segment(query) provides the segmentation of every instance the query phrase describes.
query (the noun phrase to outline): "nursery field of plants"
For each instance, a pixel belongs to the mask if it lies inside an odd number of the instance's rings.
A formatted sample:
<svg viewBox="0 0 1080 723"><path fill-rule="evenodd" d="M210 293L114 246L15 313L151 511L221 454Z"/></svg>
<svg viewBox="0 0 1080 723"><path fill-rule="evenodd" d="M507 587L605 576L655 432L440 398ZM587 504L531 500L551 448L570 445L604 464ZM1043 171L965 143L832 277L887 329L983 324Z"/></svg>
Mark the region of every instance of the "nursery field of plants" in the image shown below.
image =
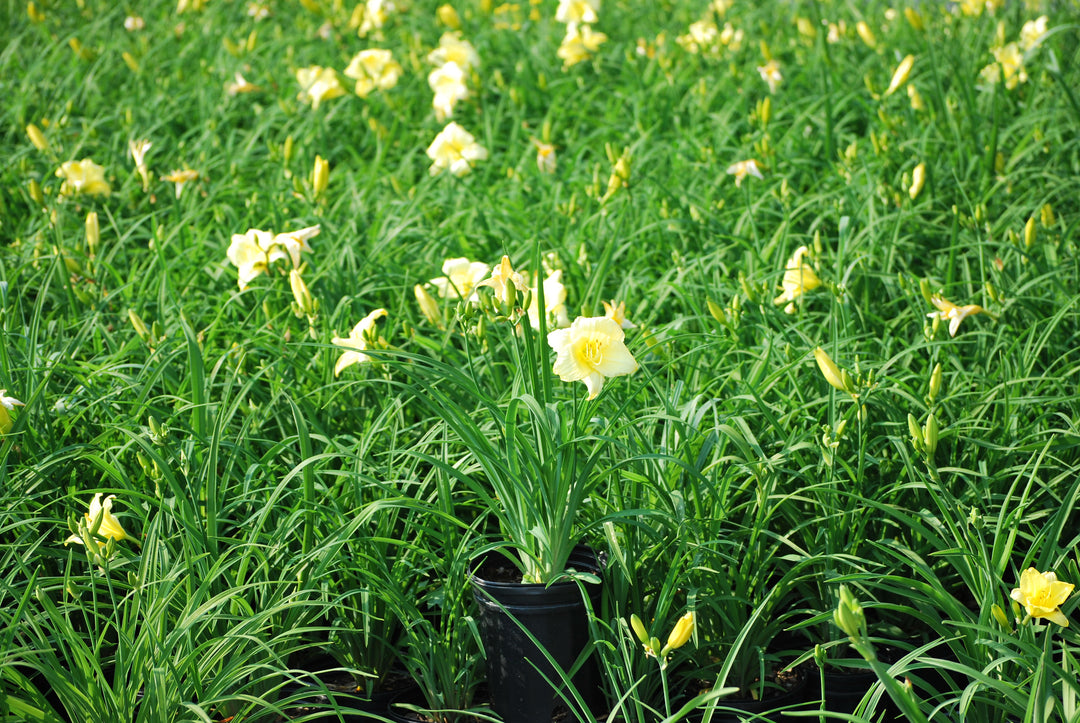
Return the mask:
<svg viewBox="0 0 1080 723"><path fill-rule="evenodd" d="M1080 336L1080 5L1074 0L849 1L750 0L0 0L0 600L0 721L47 723L422 721L440 723L835 721L1080 722Z"/></svg>

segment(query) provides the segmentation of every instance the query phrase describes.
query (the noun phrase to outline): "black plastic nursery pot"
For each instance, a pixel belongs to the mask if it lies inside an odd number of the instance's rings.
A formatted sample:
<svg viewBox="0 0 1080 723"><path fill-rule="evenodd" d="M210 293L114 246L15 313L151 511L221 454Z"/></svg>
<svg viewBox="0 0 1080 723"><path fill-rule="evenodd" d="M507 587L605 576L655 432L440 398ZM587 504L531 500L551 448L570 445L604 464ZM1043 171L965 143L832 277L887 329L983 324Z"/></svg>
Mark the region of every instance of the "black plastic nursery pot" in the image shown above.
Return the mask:
<svg viewBox="0 0 1080 723"><path fill-rule="evenodd" d="M581 587L574 580L549 585L507 582L484 579L485 564L481 564L473 578L474 596L479 607L478 626L487 661L488 684L493 709L508 723L551 723L554 712L561 702L559 690L563 688L563 675L552 666L551 661L567 672L590 643L587 613ZM596 711L603 703L599 670L595 658L590 656L571 678L572 685L590 710ZM603 565L596 552L579 545L571 556L570 568L601 575ZM593 610L599 606L601 585L587 584L586 589Z"/></svg>
<svg viewBox="0 0 1080 723"><path fill-rule="evenodd" d="M786 711L810 709L807 699L810 686L810 673L806 667L800 666L787 674L782 681L777 681L782 688L762 699L739 698L737 692L731 697L719 699L715 704L716 708L709 719L710 723L740 723L750 718L757 721L782 721L795 720L782 714ZM706 710L691 711L686 720L694 723L705 720Z"/></svg>

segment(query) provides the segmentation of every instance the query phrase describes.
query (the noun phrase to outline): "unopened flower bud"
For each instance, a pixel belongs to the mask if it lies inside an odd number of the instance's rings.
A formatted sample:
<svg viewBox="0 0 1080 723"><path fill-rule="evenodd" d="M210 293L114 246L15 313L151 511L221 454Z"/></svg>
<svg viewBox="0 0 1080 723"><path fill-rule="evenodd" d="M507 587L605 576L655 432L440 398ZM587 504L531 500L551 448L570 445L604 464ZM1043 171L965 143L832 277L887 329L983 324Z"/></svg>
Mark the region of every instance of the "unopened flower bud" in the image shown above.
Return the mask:
<svg viewBox="0 0 1080 723"><path fill-rule="evenodd" d="M695 620L693 611L689 611L682 616L676 623L669 635L664 651L671 651L679 648L686 644L694 632Z"/></svg>
<svg viewBox="0 0 1080 723"><path fill-rule="evenodd" d="M449 4L445 4L438 7L436 15L439 22L448 27L455 30L460 29L461 25L460 17L454 7Z"/></svg>
<svg viewBox="0 0 1080 723"><path fill-rule="evenodd" d="M992 606L991 611L994 618L1002 627L1011 632L1012 626L1007 615L999 605L995 603Z"/></svg>
<svg viewBox="0 0 1080 723"><path fill-rule="evenodd" d="M929 384L929 397L932 401L936 399L941 387L942 379L942 371L940 363L935 365L935 366L931 374Z"/></svg>
<svg viewBox="0 0 1080 723"><path fill-rule="evenodd" d="M907 21L914 31L920 32L924 30L925 26L924 20L918 11L911 7L906 7L903 12Z"/></svg>
<svg viewBox="0 0 1080 723"><path fill-rule="evenodd" d="M845 585L841 585L839 603L834 613L834 623L851 638L859 640L863 637L862 631L865 625L865 617L862 607Z"/></svg>
<svg viewBox="0 0 1080 723"><path fill-rule="evenodd" d="M1052 226L1055 222L1054 212L1050 203L1045 203L1040 212L1042 225L1047 228Z"/></svg>
<svg viewBox="0 0 1080 723"><path fill-rule="evenodd" d="M647 630L638 615L632 614L630 618L630 624L632 629L639 640L644 645L648 645L650 639Z"/></svg>
<svg viewBox="0 0 1080 723"><path fill-rule="evenodd" d="M935 416L931 413L928 417L924 429L924 435L926 454L928 458L932 458L935 452L938 439L939 429L938 423Z"/></svg>
<svg viewBox="0 0 1080 723"><path fill-rule="evenodd" d="M1036 240L1036 225L1035 216L1030 217L1025 225L1024 234L1024 241L1026 249L1031 249Z"/></svg>
<svg viewBox="0 0 1080 723"><path fill-rule="evenodd" d="M440 306L436 300L423 286L418 284L414 288L414 292L422 313L428 322L440 328L443 328L443 321Z"/></svg>
<svg viewBox="0 0 1080 723"><path fill-rule="evenodd" d="M912 175L912 182L908 192L911 199L915 200L921 191L925 183L926 177L926 170L925 163L920 163L914 168Z"/></svg>
<svg viewBox="0 0 1080 723"><path fill-rule="evenodd" d="M100 230L98 216L96 211L92 211L87 214L85 222L85 229L88 252L89 257L95 256L100 240Z"/></svg>
<svg viewBox="0 0 1080 723"><path fill-rule="evenodd" d="M327 161L317 154L314 162L311 180L313 194L316 198L325 190L328 184L329 165Z"/></svg>
<svg viewBox="0 0 1080 723"><path fill-rule="evenodd" d="M49 146L47 138L45 137L43 133L35 124L31 123L26 128L26 132L31 142L38 150L43 152L47 150Z"/></svg>

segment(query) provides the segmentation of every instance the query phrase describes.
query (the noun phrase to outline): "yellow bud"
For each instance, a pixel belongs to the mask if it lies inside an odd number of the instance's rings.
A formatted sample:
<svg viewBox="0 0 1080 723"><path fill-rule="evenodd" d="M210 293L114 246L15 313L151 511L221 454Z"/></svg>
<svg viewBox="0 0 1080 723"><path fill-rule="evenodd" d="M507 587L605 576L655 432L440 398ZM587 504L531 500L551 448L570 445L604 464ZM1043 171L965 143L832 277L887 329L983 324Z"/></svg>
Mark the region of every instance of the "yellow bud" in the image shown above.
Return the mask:
<svg viewBox="0 0 1080 723"><path fill-rule="evenodd" d="M771 96L767 96L761 101L759 115L762 126L767 126L771 117Z"/></svg>
<svg viewBox="0 0 1080 723"><path fill-rule="evenodd" d="M317 312L317 301L313 299L299 271L295 268L290 271L289 279L293 297L299 310L305 315L312 318Z"/></svg>
<svg viewBox="0 0 1080 723"><path fill-rule="evenodd" d="M414 288L414 293L422 313L428 322L440 328L444 326L440 306L436 300L423 286L418 284Z"/></svg>
<svg viewBox="0 0 1080 723"><path fill-rule="evenodd" d="M288 135L285 141L283 151L283 156L285 164L290 164L293 153L294 140L292 135Z"/></svg>
<svg viewBox="0 0 1080 723"><path fill-rule="evenodd" d="M889 96L901 87L908 79L915 60L914 56L909 54L902 59L895 70L889 85L883 96Z"/></svg>
<svg viewBox="0 0 1080 723"><path fill-rule="evenodd" d="M438 7L436 14L439 22L448 27L455 30L460 29L461 25L460 17L452 5L445 4Z"/></svg>
<svg viewBox="0 0 1080 723"><path fill-rule="evenodd" d="M1036 221L1034 216L1031 216L1025 225L1024 236L1025 247L1029 249L1033 246L1036 240Z"/></svg>
<svg viewBox="0 0 1080 723"><path fill-rule="evenodd" d="M44 22L45 18L44 14L38 9L35 3L31 0L27 5L27 13L31 22L38 24Z"/></svg>
<svg viewBox="0 0 1080 723"><path fill-rule="evenodd" d="M135 330L141 339L146 343L150 338L150 332L141 318L133 309L129 309L128 314L129 320Z"/></svg>
<svg viewBox="0 0 1080 723"><path fill-rule="evenodd" d="M844 383L842 372L831 358L821 347L817 347L814 352L817 364L822 374L828 383L839 391L848 391Z"/></svg>
<svg viewBox="0 0 1080 723"><path fill-rule="evenodd" d="M41 130L36 125L31 123L26 128L26 132L31 142L38 150L43 152L47 150L49 145L48 141Z"/></svg>
<svg viewBox="0 0 1080 723"><path fill-rule="evenodd" d="M876 37L871 29L865 21L859 21L856 26L856 30L859 36L868 47L872 48L876 47Z"/></svg>
<svg viewBox="0 0 1080 723"><path fill-rule="evenodd" d="M799 33L809 38L815 38L818 33L811 20L805 17L797 17L797 28Z"/></svg>
<svg viewBox="0 0 1080 723"><path fill-rule="evenodd" d="M88 251L88 255L91 257L95 256L100 239L100 230L98 216L96 211L92 211L87 214L85 222L85 228Z"/></svg>
<svg viewBox="0 0 1080 723"><path fill-rule="evenodd" d="M130 52L124 51L122 54L122 58L125 63L133 73L138 73L140 68L138 61L132 56Z"/></svg>
<svg viewBox="0 0 1080 723"><path fill-rule="evenodd" d="M906 19L909 24L915 31L920 32L924 30L925 26L924 20L919 12L913 8L909 7L906 7L903 12Z"/></svg>
<svg viewBox="0 0 1080 723"><path fill-rule="evenodd" d="M917 88L910 83L907 87L907 92L909 97L911 108L916 111L924 111L926 107L925 103Z"/></svg>
<svg viewBox="0 0 1080 723"><path fill-rule="evenodd" d="M317 197L325 190L328 184L329 165L327 161L317 154L313 167L311 184L314 196Z"/></svg>
<svg viewBox="0 0 1080 723"><path fill-rule="evenodd" d="M1005 629L1011 631L1012 627L1008 618L1004 611L996 602L991 608L992 614L996 621Z"/></svg>
<svg viewBox="0 0 1080 723"><path fill-rule="evenodd" d="M717 321L721 323L726 323L726 315L721 307L710 299L707 299L707 306L712 317Z"/></svg>
<svg viewBox="0 0 1080 723"><path fill-rule="evenodd" d="M931 374L929 385L929 397L932 401L936 399L940 391L942 380L942 371L940 363L935 365L935 366Z"/></svg>
<svg viewBox="0 0 1080 723"><path fill-rule="evenodd" d="M35 179L31 179L28 183L28 191L31 198L37 205L42 205L44 202L44 198L42 190L39 183Z"/></svg>
<svg viewBox="0 0 1080 723"><path fill-rule="evenodd" d="M678 620L670 633L665 646L661 652L661 657L665 657L669 652L677 649L685 645L692 635L694 631L695 623L694 613L690 610Z"/></svg>
<svg viewBox="0 0 1080 723"><path fill-rule="evenodd" d="M914 168L912 176L912 182L908 192L911 199L915 200L921 191L925 183L926 173L925 163L920 163Z"/></svg>
<svg viewBox="0 0 1080 723"><path fill-rule="evenodd" d="M301 0L301 4L304 8L310 12L317 14L321 14L321 9L318 2L315 0Z"/></svg>
<svg viewBox="0 0 1080 723"><path fill-rule="evenodd" d="M630 620L631 627L635 634L643 645L648 645L650 641L650 637L642 621L636 614L632 614Z"/></svg>
<svg viewBox="0 0 1080 723"><path fill-rule="evenodd" d="M1041 214L1041 222L1044 227L1051 227L1055 222L1054 212L1050 203L1046 203L1041 209L1040 216Z"/></svg>

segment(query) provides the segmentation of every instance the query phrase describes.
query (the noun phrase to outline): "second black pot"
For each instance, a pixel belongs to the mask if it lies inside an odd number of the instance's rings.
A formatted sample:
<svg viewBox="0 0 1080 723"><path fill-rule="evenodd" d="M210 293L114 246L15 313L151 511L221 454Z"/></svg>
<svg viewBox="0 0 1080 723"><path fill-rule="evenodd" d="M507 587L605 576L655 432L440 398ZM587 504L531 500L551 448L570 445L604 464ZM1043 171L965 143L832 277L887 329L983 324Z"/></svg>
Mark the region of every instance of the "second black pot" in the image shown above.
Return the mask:
<svg viewBox="0 0 1080 723"><path fill-rule="evenodd" d="M488 682L493 708L507 723L549 723L561 700L560 689L573 699L563 684L563 675L590 644L587 612L581 588L574 580L550 585L502 582L483 579L484 569L482 564L473 578L474 596L479 607L478 626L487 659ZM598 709L603 700L599 671L595 660L591 655L571 678L573 687L592 711ZM599 575L602 571L602 563L591 549L579 545L571 556L570 566L574 569ZM600 584L585 584L593 610L600 603ZM552 661L558 666L562 673L552 667Z"/></svg>

